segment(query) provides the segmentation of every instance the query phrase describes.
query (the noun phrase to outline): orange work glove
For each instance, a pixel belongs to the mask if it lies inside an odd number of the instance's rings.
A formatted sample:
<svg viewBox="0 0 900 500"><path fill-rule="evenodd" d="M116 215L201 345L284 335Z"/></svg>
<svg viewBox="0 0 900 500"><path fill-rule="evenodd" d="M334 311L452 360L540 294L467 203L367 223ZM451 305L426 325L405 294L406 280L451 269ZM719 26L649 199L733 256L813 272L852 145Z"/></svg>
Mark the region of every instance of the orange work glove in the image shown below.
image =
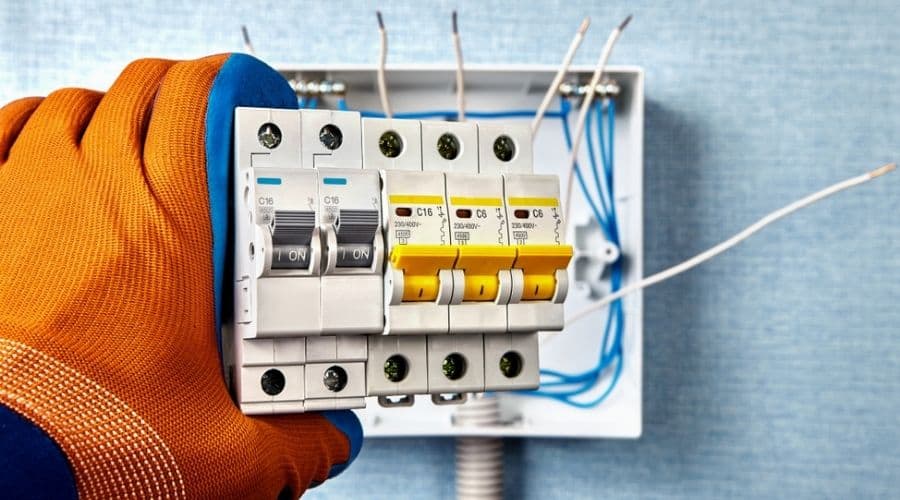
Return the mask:
<svg viewBox="0 0 900 500"><path fill-rule="evenodd" d="M358 453L361 437L359 423L350 412L248 418L235 406L225 385L217 337L224 293L232 280L224 259L231 244L228 232L233 111L235 106L297 107L296 98L287 83L272 69L247 55L220 55L193 61L140 60L128 66L106 94L82 89L62 89L45 98L20 99L0 109L0 432L0 456L17 456L0 476L20 470L5 482L20 480L54 488L60 498L75 490L81 498L158 497L291 498L341 470ZM48 471L46 481L27 465L23 446L52 455L54 445L70 470Z"/></svg>

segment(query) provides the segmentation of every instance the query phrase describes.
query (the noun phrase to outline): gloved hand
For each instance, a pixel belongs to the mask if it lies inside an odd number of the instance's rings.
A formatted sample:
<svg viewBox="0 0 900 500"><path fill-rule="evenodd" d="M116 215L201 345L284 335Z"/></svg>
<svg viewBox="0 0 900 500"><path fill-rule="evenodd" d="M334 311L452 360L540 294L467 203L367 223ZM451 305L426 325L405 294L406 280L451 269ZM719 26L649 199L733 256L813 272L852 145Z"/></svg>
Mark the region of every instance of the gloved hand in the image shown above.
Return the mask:
<svg viewBox="0 0 900 500"><path fill-rule="evenodd" d="M193 61L140 60L128 66L106 94L80 89L62 89L45 98L20 99L0 109L0 491L8 495L96 498L146 497L291 498L341 470L359 452L361 426L351 412L248 418L235 407L224 382L217 336L230 269L227 265L233 108L239 106L297 108L296 98L286 82L272 69L247 55L220 55Z"/></svg>

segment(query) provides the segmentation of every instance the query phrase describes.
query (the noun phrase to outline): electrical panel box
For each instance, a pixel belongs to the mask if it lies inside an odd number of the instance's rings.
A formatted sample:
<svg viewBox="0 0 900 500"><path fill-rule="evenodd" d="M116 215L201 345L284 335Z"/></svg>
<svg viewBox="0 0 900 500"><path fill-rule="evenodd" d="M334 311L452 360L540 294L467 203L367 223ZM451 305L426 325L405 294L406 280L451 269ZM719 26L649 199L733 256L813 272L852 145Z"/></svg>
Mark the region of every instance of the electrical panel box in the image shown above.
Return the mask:
<svg viewBox="0 0 900 500"><path fill-rule="evenodd" d="M641 293L625 297L620 381L603 404L582 410L528 394L542 382L541 369L571 373L589 367L600 350L602 317L566 326L565 319L601 296L611 262L627 258L623 280L626 285L642 275L642 155L643 75L637 68L612 68L607 73L621 92L615 96L615 203L621 240L617 246L606 240L583 199L573 195L571 220L565 220L562 204L568 153L559 116L550 113L533 137L528 119L494 117L508 110L535 109L553 74L553 67L466 67L468 122L453 121L452 68L392 67L388 77L396 117L380 118L373 67L282 67L288 81L341 81L347 95L316 95L321 109L282 110L240 107L235 114L235 214L234 320L231 326L232 388L244 413L259 414L357 408L368 436L459 435L610 437L639 437L641 430ZM454 414L471 393L491 392L500 402L501 422L490 426L460 426ZM589 68L575 68L570 81L587 82ZM406 110L419 113L405 119Z"/></svg>

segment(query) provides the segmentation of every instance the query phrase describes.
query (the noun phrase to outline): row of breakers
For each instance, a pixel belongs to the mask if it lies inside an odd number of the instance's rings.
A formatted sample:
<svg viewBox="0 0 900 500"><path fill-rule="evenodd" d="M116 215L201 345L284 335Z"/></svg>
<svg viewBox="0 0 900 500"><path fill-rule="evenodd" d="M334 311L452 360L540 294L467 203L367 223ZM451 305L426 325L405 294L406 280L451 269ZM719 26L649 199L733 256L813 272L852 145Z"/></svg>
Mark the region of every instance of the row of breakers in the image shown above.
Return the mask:
<svg viewBox="0 0 900 500"><path fill-rule="evenodd" d="M240 406L248 414L279 413L364 407L364 396L378 396L382 405L411 405L414 394L429 394L439 404L463 401L465 393L536 388L539 374L537 330L561 330L572 248L564 243L557 176L532 175L531 135L526 123L485 124L361 118L354 112L238 108L235 117L235 300L232 341L234 390Z"/></svg>

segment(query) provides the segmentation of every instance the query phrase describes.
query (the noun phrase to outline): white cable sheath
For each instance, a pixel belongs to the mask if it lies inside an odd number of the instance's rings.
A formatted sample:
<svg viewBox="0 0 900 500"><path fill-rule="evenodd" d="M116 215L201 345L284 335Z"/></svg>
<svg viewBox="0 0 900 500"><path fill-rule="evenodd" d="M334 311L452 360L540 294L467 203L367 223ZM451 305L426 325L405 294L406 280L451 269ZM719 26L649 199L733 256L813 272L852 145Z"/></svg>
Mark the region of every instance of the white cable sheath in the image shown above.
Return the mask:
<svg viewBox="0 0 900 500"><path fill-rule="evenodd" d="M376 11L377 20L379 25L380 45L379 60L377 70L377 82L379 95L384 114L386 118L392 118L393 114L388 98L385 71L386 61L388 46L386 29L384 25L382 15L380 11Z"/></svg>
<svg viewBox="0 0 900 500"><path fill-rule="evenodd" d="M564 223L568 224L574 180L574 171L587 116L594 98L597 86L603 73L614 46L624 29L633 17L629 14L610 34L604 46L585 94L577 119L574 137L569 159L567 163L568 169L568 175L563 216Z"/></svg>
<svg viewBox="0 0 900 500"><path fill-rule="evenodd" d="M531 126L532 135L536 134L542 120L553 99L557 94L559 87L569 68L590 24L590 17L586 17L582 22L573 38L560 66L547 90L537 110Z"/></svg>
<svg viewBox="0 0 900 500"><path fill-rule="evenodd" d="M862 184L885 174L895 169L896 165L891 163L866 173L835 184L792 203L765 216L739 233L711 248L683 262L623 288L616 292L605 297L596 303L572 316L567 323L567 326L586 317L592 313L605 307L614 301L635 291L654 285L684 272L724 252L740 243L765 227L801 209L842 191Z"/></svg>
<svg viewBox="0 0 900 500"><path fill-rule="evenodd" d="M503 438L485 437L458 437L456 441L456 494L458 500L499 500L503 498ZM473 396L464 404L459 407L455 416L455 424L461 427L470 426L482 427L500 424L499 404L496 397L479 394Z"/></svg>
<svg viewBox="0 0 900 500"><path fill-rule="evenodd" d="M456 66L457 105L458 115L458 121L462 122L465 121L465 91L464 82L463 59L461 46L461 42L458 29L457 12L453 10L452 17L452 39L454 47Z"/></svg>

